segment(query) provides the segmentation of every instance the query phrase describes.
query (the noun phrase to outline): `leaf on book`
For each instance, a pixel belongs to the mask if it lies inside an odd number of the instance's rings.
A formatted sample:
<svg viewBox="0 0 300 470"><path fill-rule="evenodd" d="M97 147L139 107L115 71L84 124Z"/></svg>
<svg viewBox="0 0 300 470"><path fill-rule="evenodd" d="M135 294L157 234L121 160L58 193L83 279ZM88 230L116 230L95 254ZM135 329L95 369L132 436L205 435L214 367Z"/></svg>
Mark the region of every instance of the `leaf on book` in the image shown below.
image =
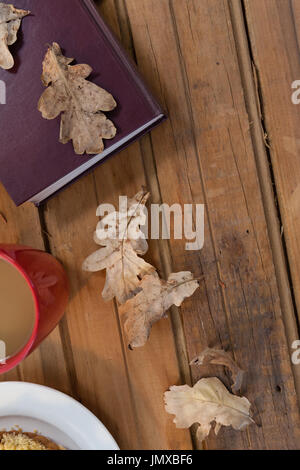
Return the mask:
<svg viewBox="0 0 300 470"><path fill-rule="evenodd" d="M207 437L214 422L216 423L214 428L216 435L221 426L231 426L236 430L242 430L254 422L250 415L250 409L251 405L247 398L235 396L229 392L218 378L213 377L200 379L193 387L186 385L170 387L170 391L165 392L165 403L166 411L171 414L176 415L174 422L177 428L188 428L198 422L197 436L201 442Z"/></svg>
<svg viewBox="0 0 300 470"><path fill-rule="evenodd" d="M157 274L147 275L143 278L139 286L141 290L134 297L121 306L120 311L125 320L124 326L127 336L130 349L137 347L143 346L148 340L153 324L166 316L166 311L173 305L180 306L184 299L192 295L199 286L198 281L193 279L193 275L189 272L180 272L171 274L167 281L160 279Z"/></svg>
<svg viewBox="0 0 300 470"><path fill-rule="evenodd" d="M14 58L10 52L8 47L16 42L17 38L17 34L20 27L22 18L28 15L31 12L23 10L17 9L12 5L1 3L0 4L0 67L6 70L11 69L14 65Z"/></svg>
<svg viewBox="0 0 300 470"><path fill-rule="evenodd" d="M94 238L97 243L103 247L88 257L83 264L83 270L94 272L106 269L106 281L102 296L107 301L115 297L121 304L125 302L137 293L140 289L140 284L142 277L155 271L154 267L147 263L137 255L144 254L149 249L143 233L140 227L146 222L145 205L150 194L142 190L132 199L127 199L128 203L123 207L121 207L119 212L115 211L110 213L99 222ZM100 215L98 210L96 215Z"/></svg>
<svg viewBox="0 0 300 470"><path fill-rule="evenodd" d="M234 384L231 386L233 393L236 393L241 389L244 375L245 372L239 368L235 361L232 359L231 355L223 350L219 350L211 348L206 348L201 354L193 359L190 363L190 365L195 365L200 366L206 364L210 364L221 365L226 367L230 370Z"/></svg>
<svg viewBox="0 0 300 470"><path fill-rule="evenodd" d="M113 123L101 111L112 111L117 105L112 95L95 84L86 80L93 70L89 65L82 64L70 66L74 59L68 58L63 55L60 46L54 42L47 52L43 64L42 82L47 88L42 95L38 104L38 108L44 119L54 119L61 114L60 137L60 142L64 144L72 139L75 153L81 155L85 153L92 154L101 153L104 149L103 139L112 139L116 134L116 129Z"/></svg>

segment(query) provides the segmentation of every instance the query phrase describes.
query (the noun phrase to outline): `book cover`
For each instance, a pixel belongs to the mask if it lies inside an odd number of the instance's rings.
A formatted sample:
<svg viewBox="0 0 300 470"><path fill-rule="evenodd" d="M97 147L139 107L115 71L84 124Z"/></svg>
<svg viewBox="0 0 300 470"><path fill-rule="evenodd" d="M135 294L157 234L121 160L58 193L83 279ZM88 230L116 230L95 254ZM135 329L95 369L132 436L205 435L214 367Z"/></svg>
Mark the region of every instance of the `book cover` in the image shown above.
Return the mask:
<svg viewBox="0 0 300 470"><path fill-rule="evenodd" d="M30 16L23 19L17 42L10 49L15 59L15 67L10 70L0 69L0 78L6 89L6 104L0 104L0 179L17 205L29 200L38 204L94 167L110 155L120 150L152 128L165 118L164 113L144 84L135 67L97 12L91 0L14 0L14 7L32 11ZM74 64L85 63L94 68L89 80L103 88L113 95L117 103L116 110L104 114L115 123L117 134L114 139L104 141L106 147L102 155L75 155L72 142L62 145L59 141L60 118L49 121L42 118L37 108L38 100L45 89L41 82L42 64L48 45L54 42L58 42L66 56L75 58ZM13 3L9 1L2 0L3 3Z"/></svg>

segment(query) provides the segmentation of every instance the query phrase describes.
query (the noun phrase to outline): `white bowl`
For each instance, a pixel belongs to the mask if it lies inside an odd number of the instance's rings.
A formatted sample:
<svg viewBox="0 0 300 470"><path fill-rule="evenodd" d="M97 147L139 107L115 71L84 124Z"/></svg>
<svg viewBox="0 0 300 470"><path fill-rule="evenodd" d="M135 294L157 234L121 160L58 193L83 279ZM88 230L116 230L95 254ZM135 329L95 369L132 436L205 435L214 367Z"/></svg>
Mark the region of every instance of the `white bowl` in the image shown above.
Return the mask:
<svg viewBox="0 0 300 470"><path fill-rule="evenodd" d="M88 409L72 398L65 394L53 389L47 387L29 383L21 382L2 382L0 385L0 430L5 430L9 431L13 428L19 427L25 432L37 432L69 450L118 450L119 448L112 436L101 422Z"/></svg>

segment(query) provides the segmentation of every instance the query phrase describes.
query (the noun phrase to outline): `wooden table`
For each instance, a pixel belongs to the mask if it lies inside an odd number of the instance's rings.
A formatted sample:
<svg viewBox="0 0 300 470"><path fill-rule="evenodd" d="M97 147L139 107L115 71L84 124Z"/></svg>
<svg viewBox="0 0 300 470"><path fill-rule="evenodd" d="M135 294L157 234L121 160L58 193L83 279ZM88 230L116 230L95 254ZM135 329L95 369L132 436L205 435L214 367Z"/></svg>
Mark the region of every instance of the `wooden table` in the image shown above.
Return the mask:
<svg viewBox="0 0 300 470"><path fill-rule="evenodd" d="M47 250L62 261L68 272L72 287L71 299L64 319L51 336L19 367L0 380L22 380L44 384L70 394L93 411L114 435L122 449L189 449L198 445L187 430L178 430L164 410L163 395L170 385L195 382L199 377L216 375L229 384L229 376L220 368L189 369L189 360L209 345L229 350L247 374L243 392L252 403L257 426L252 426L242 433L224 427L216 438L212 434L204 445L209 449L294 449L300 447L298 398L300 391L300 366L291 366L292 341L299 337L297 312L300 308L300 143L300 108L291 102L292 82L300 78L299 42L300 38L300 0L103 0L97 2L100 11L134 59L146 81L168 112L169 120L153 132L76 183L39 210L28 203L17 210L1 186L0 207L8 222L0 219L0 242L16 242ZM149 258L165 276L172 271L188 270L206 277L196 294L154 327L148 345L133 351L127 349L117 305L103 302L101 296L105 273L88 274L81 271L82 260L96 248L91 237L97 222L95 211L100 202L117 203L119 195L134 195L144 183L148 186L154 203L205 204L205 246L200 252L185 251L185 240L151 241Z"/></svg>

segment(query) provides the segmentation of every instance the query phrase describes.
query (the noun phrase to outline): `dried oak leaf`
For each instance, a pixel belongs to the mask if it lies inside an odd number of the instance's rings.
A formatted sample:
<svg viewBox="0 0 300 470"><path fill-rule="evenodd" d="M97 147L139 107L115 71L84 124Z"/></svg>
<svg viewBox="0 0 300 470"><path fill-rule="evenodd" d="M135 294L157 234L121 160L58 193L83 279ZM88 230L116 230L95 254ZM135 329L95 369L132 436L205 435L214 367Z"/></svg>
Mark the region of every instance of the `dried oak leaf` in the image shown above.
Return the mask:
<svg viewBox="0 0 300 470"><path fill-rule="evenodd" d="M15 43L17 39L17 34L20 27L22 18L28 15L31 12L23 10L17 9L12 5L0 3L0 67L6 70L11 69L14 65L14 60L12 55L7 47Z"/></svg>
<svg viewBox="0 0 300 470"><path fill-rule="evenodd" d="M129 240L133 248L138 254L143 255L148 251L148 244L142 231L141 227L145 225L147 220L146 210L145 206L151 194L144 189L142 189L132 198L126 198L119 201L119 211L113 211L104 216L97 225L96 231L94 235L94 240L97 244L106 246L102 243L107 239L120 241ZM97 216L101 217L101 206L98 207L96 214Z"/></svg>
<svg viewBox="0 0 300 470"><path fill-rule="evenodd" d="M188 428L194 424L199 423L197 432L197 436L201 442L207 437L214 421L216 424L214 429L217 434L221 426L231 426L236 430L242 430L246 427L254 422L250 415L250 409L251 405L247 398L235 396L229 392L217 377L200 379L193 387L186 385L170 387L170 391L165 392L165 406L168 413L176 415L174 422L177 428Z"/></svg>
<svg viewBox="0 0 300 470"><path fill-rule="evenodd" d="M219 350L211 348L206 348L201 354L193 359L190 363L190 365L196 365L198 366L206 364L210 364L221 365L226 367L230 370L234 384L231 386L233 393L237 393L241 388L245 371L241 370L236 363L229 354L223 350Z"/></svg>
<svg viewBox="0 0 300 470"><path fill-rule="evenodd" d="M101 248L86 259L83 264L83 270L87 271L94 272L106 269L106 281L102 296L107 301L115 298L122 304L139 292L142 277L155 271L154 267L143 260L139 255L145 254L148 248L144 235L140 228L146 221L146 216L144 212L146 202L150 194L142 191L141 190L133 199L129 199L127 207L123 211L110 213L99 222L94 238L96 243L102 246Z"/></svg>
<svg viewBox="0 0 300 470"><path fill-rule="evenodd" d="M55 42L48 49L43 64L42 82L47 88L42 95L38 104L38 108L44 118L51 120L61 115L60 136L60 142L64 144L72 139L75 153L81 155L85 153L92 154L101 153L104 149L103 139L112 139L116 134L116 129L114 125L101 111L112 111L117 105L112 95L95 84L86 80L92 71L91 66L84 64L70 66L74 59L68 58L63 55L60 46Z"/></svg>
<svg viewBox="0 0 300 470"><path fill-rule="evenodd" d="M125 319L124 327L128 338L129 347L132 348L143 346L148 340L151 330L153 324L166 316L166 311L173 305L180 306L184 299L192 295L199 286L198 281L193 279L192 273L188 272L171 273L167 281L161 280L155 272L153 275L146 275L142 280L140 284L140 292L121 306L120 313Z"/></svg>

